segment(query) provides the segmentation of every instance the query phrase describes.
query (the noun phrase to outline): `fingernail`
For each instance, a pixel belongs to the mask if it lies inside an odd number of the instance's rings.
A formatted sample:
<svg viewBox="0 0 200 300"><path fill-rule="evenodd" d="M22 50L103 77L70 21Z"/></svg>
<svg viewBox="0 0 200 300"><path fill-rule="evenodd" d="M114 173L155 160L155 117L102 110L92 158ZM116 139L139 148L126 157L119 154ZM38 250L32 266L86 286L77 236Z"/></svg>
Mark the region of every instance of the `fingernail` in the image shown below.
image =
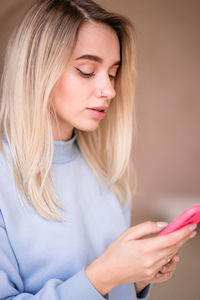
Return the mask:
<svg viewBox="0 0 200 300"><path fill-rule="evenodd" d="M192 224L190 227L191 232L192 231L196 229L197 228L197 224Z"/></svg>
<svg viewBox="0 0 200 300"><path fill-rule="evenodd" d="M162 228L167 227L169 223L165 222L157 222L157 226L158 228Z"/></svg>
<svg viewBox="0 0 200 300"><path fill-rule="evenodd" d="M192 238L196 236L197 232L195 231L194 231L190 234L190 238Z"/></svg>

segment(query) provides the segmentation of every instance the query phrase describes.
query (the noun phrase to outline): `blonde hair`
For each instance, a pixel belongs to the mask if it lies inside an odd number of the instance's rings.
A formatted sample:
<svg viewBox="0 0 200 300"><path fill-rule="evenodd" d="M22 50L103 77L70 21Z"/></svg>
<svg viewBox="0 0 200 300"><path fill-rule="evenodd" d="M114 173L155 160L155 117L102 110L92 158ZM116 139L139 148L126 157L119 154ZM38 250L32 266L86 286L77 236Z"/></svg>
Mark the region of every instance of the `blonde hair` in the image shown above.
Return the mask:
<svg viewBox="0 0 200 300"><path fill-rule="evenodd" d="M28 199L38 213L46 219L55 220L63 220L60 208L65 209L58 200L56 192L56 183L51 170L53 155L53 138L51 120L52 114L51 103L53 90L63 72L75 46L79 28L85 22L99 22L108 25L117 33L121 48L121 64L116 81L116 94L115 101L112 101L106 117L100 124L97 130L90 132L84 132L77 129L77 142L82 153L97 178L101 176L106 182L111 190L115 193L121 204L132 198L134 190L134 179L131 174L130 163L134 123L135 61L135 32L134 27L130 20L118 14L107 12L94 2L90 0L41 0L36 2L26 14L21 23L13 34L8 44L1 87L0 126L0 134L6 136L12 156L14 176L18 190L23 199ZM0 148L3 154L2 142L0 139Z"/></svg>

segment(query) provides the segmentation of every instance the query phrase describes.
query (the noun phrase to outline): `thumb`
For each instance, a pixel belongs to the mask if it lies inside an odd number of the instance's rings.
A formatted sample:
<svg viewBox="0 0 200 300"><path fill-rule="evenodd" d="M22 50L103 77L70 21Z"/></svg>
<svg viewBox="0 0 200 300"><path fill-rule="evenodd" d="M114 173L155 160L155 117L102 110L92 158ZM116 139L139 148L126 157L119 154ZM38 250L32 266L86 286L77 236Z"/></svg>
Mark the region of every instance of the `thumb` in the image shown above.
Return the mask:
<svg viewBox="0 0 200 300"><path fill-rule="evenodd" d="M148 221L146 222L145 222L135 226L128 229L127 232L126 238L129 240L134 239L140 239L148 235L157 233L159 232L166 227L167 227L168 223L166 222L156 222Z"/></svg>

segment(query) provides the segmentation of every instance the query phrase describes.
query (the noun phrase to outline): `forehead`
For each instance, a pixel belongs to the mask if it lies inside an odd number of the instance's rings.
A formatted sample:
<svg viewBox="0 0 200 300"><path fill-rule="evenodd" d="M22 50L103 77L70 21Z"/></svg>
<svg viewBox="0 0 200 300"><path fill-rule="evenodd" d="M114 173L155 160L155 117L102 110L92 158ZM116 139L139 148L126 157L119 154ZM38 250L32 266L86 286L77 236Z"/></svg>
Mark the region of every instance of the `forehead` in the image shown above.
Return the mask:
<svg viewBox="0 0 200 300"><path fill-rule="evenodd" d="M104 61L108 63L112 63L120 60L120 46L118 38L114 30L108 26L104 24L87 22L80 27L79 31L76 44L71 58L75 59L83 55L88 54L97 56L101 57Z"/></svg>

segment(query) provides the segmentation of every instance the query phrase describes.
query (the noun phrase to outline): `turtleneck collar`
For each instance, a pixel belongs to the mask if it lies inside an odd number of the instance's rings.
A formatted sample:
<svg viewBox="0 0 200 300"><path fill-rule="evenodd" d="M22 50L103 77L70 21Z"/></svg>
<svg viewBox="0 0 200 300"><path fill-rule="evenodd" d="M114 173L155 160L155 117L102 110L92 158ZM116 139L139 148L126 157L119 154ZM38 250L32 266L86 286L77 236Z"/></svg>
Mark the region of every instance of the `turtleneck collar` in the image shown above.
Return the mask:
<svg viewBox="0 0 200 300"><path fill-rule="evenodd" d="M74 129L72 137L70 140L64 141L54 140L54 150L53 159L53 163L59 164L66 163L74 159L75 157L78 153L78 149L76 141L77 135L75 130Z"/></svg>

